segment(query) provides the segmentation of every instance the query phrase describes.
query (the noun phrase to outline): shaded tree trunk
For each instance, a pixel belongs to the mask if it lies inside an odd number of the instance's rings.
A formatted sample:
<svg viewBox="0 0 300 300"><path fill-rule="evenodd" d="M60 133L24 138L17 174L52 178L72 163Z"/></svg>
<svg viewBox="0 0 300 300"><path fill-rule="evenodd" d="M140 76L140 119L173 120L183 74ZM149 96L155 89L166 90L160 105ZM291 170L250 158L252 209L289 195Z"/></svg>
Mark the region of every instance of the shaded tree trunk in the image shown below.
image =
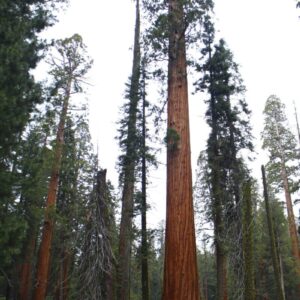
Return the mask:
<svg viewBox="0 0 300 300"><path fill-rule="evenodd" d="M106 174L107 170L105 169L98 172L97 177L97 192L99 204L99 208L101 215L104 231L103 229L103 234L105 234L105 238L110 248L109 249L110 251L107 250L105 254L105 262L103 268L105 270L103 273L103 290L104 298L108 300L113 300L115 294L113 272L114 259L112 251L112 238L113 226L114 226L113 222L113 218L112 211L110 211L110 206L108 202L109 201L108 196L108 188L106 180Z"/></svg>
<svg viewBox="0 0 300 300"><path fill-rule="evenodd" d="M169 56L168 79L168 119L167 144L167 192L166 225L165 252L163 300L196 300L200 299L197 265L192 192L189 122L187 77L186 64L185 39L185 23L183 13L182 1L176 0L169 0Z"/></svg>
<svg viewBox="0 0 300 300"><path fill-rule="evenodd" d="M243 199L243 207L244 205L243 214L243 248L245 283L244 300L255 300L255 295L254 272L254 268L253 245L253 214L252 210L251 189L251 182L249 181L244 184Z"/></svg>
<svg viewBox="0 0 300 300"><path fill-rule="evenodd" d="M283 300L285 299L284 291L283 291L281 282L280 269L276 244L273 225L270 208L269 204L269 200L265 170L264 166L261 167L262 173L263 183L264 193L264 197L266 210L268 226L270 238L270 244L271 248L272 260L276 285L278 295L278 299Z"/></svg>
<svg viewBox="0 0 300 300"><path fill-rule="evenodd" d="M147 188L146 190L147 184L146 175L147 171L146 158L146 91L145 82L146 78L145 74L145 70L143 68L143 92L142 125L142 175L141 208L141 270L142 274L141 278L142 284L142 300L149 300L149 289L148 268L148 249L147 226Z"/></svg>
<svg viewBox="0 0 300 300"><path fill-rule="evenodd" d="M216 108L216 99L214 91L212 89L210 102L212 123L212 132L208 142L209 149L208 154L209 163L211 167L212 179L212 196L214 231L214 237L217 274L217 300L228 300L227 275L227 254L225 250L224 225L224 219L222 207L222 204L224 196L224 191L222 191L220 158L219 154L218 141L217 115ZM211 85L213 85L214 77L212 69L210 68ZM209 47L209 60L212 61L210 45ZM236 212L235 208L231 209Z"/></svg>
<svg viewBox="0 0 300 300"><path fill-rule="evenodd" d="M59 264L59 269L57 279L57 284L55 294L55 299L58 300L66 300L68 299L69 285L69 276L72 257L71 253L67 250L65 246L64 245L61 251L61 260Z"/></svg>
<svg viewBox="0 0 300 300"><path fill-rule="evenodd" d="M118 299L123 300L130 300L130 262L132 238L132 224L134 203L133 199L134 193L136 159L135 155L136 149L135 141L136 137L137 106L139 98L139 91L140 69L141 60L140 47L140 23L139 0L136 0L136 18L134 44L133 63L132 73L130 85L129 100L130 98L129 117L127 135L127 140L126 153L124 161L123 170L124 175L123 180L122 204L121 219L119 239L119 255L118 278L118 282L119 286L118 291Z"/></svg>
<svg viewBox="0 0 300 300"><path fill-rule="evenodd" d="M42 236L39 252L37 267L37 271L35 289L33 299L36 300L41 300L45 299L48 281L48 276L50 264L50 256L52 239L54 228L54 221L55 207L57 198L57 194L62 154L64 139L64 128L68 107L69 100L71 91L72 78L70 78L67 84L67 87L57 132L56 143L54 157L54 162L52 168L51 176L49 184L46 206Z"/></svg>
<svg viewBox="0 0 300 300"><path fill-rule="evenodd" d="M19 296L20 300L27 300L31 299L32 280L33 274L33 268L34 264L33 260L36 246L37 234L37 229L35 225L29 227L28 234L28 242L26 245L24 261L21 265L20 277L20 281Z"/></svg>

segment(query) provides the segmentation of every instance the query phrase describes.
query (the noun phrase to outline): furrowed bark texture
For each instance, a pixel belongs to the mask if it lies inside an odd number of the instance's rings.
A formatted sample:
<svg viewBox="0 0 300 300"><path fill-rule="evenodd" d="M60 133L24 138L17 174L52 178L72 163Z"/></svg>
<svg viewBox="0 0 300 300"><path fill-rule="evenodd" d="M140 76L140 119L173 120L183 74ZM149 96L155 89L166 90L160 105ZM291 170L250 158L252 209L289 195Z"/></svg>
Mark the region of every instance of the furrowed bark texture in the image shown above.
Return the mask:
<svg viewBox="0 0 300 300"><path fill-rule="evenodd" d="M64 139L64 128L68 107L69 97L70 99L71 83L72 79L70 79L67 88L59 123L57 132L55 152L54 157L54 161L51 174L48 191L44 221L42 236L39 252L37 267L37 271L35 289L33 299L36 300L41 300L45 299L46 295L48 280L48 276L50 264L50 259L52 238L54 229L54 216L56 203L60 169Z"/></svg>
<svg viewBox="0 0 300 300"><path fill-rule="evenodd" d="M118 299L123 300L130 300L130 262L132 238L132 226L133 210L134 204L133 200L135 177L136 158L135 157L136 147L135 143L136 131L137 107L139 96L140 62L141 64L140 45L140 23L139 0L136 0L136 18L134 42L133 65L130 87L130 103L129 114L127 142L126 156L123 167L124 175L124 180L122 198L122 204L121 219L119 241L119 251L118 282L119 286L118 291Z"/></svg>
<svg viewBox="0 0 300 300"><path fill-rule="evenodd" d="M272 219L269 202L269 198L266 179L265 170L264 166L261 166L263 182L264 193L264 197L266 210L268 227L270 238L270 244L271 248L272 260L276 285L279 300L285 300L285 297L281 281L280 271L280 267L278 259L279 256L277 250L275 238L274 229Z"/></svg>
<svg viewBox="0 0 300 300"><path fill-rule="evenodd" d="M173 140L167 140L168 144L167 159L167 206L165 252L164 279L163 300L195 300L200 298L197 268L195 235L193 206L192 195L192 186L189 129L188 95L186 65L185 40L185 24L184 20L182 2L178 0L169 0L169 20L170 24L169 49L168 92L168 130L178 133L179 139L178 143L173 144Z"/></svg>

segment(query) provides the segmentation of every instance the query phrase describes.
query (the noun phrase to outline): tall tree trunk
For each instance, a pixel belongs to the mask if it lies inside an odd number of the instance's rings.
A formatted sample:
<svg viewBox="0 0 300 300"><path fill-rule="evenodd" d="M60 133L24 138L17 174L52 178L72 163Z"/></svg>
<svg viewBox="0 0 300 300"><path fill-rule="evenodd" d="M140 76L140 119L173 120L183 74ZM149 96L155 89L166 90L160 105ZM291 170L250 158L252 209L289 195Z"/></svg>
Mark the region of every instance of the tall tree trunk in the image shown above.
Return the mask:
<svg viewBox="0 0 300 300"><path fill-rule="evenodd" d="M36 246L37 234L37 229L35 224L33 224L33 225L29 227L28 234L28 243L26 244L24 261L21 266L20 277L20 281L19 296L20 300L27 300L31 299L31 294L30 296L32 285L33 267L34 261L33 263L34 254Z"/></svg>
<svg viewBox="0 0 300 300"><path fill-rule="evenodd" d="M254 272L254 268L253 245L253 214L252 210L251 187L251 182L249 181L244 184L243 199L243 207L244 205L243 214L243 238L242 236L243 242L243 246L244 268L245 283L244 300L255 300L255 295Z"/></svg>
<svg viewBox="0 0 300 300"><path fill-rule="evenodd" d="M140 46L140 23L139 0L136 0L136 18L134 44L133 64L129 98L130 99L129 116L127 139L127 145L125 163L123 167L124 175L124 179L122 197L122 204L121 219L119 239L119 255L118 278L118 282L119 286L118 291L118 299L123 300L130 300L130 265L132 236L132 224L134 201L133 201L135 177L136 158L134 154L136 150L135 140L136 138L136 132L137 106L139 98L139 90L140 68L141 61Z"/></svg>
<svg viewBox="0 0 300 300"><path fill-rule="evenodd" d="M163 296L163 300L196 300L200 299L198 274L197 269L196 249L193 206L192 195L192 182L190 146L188 95L185 43L185 28L186 24L184 18L182 1L178 0L169 0L169 56L168 79L168 103L167 162L167 197L165 251L164 279Z"/></svg>
<svg viewBox="0 0 300 300"><path fill-rule="evenodd" d="M52 239L54 228L54 216L56 203L60 169L64 139L64 129L71 89L72 78L70 78L67 84L67 86L61 114L57 132L56 143L54 157L54 162L52 168L51 176L49 184L46 206L45 211L44 223L37 265L37 271L35 289L33 299L36 300L41 300L45 299L48 281L48 276L50 264L50 256Z"/></svg>
<svg viewBox="0 0 300 300"><path fill-rule="evenodd" d="M145 88L146 90L145 83L146 78L145 71L145 67L143 63L142 77L143 77L143 100L142 123L142 176L141 213L141 260L142 258L141 265L141 270L142 274L141 278L142 284L142 300L149 300L149 293L148 270L148 248L147 227L147 221L146 217L147 211L147 193L146 189L147 185L146 176L147 169L146 160L146 93Z"/></svg>
<svg viewBox="0 0 300 300"><path fill-rule="evenodd" d="M276 244L273 225L270 208L269 203L269 199L267 187L267 183L266 179L265 170L264 166L261 167L262 173L263 183L264 193L264 197L266 210L268 226L270 238L270 242L274 272L275 279L278 297L279 300L284 300L285 298L284 292L282 288L281 280L280 275L280 269L279 265L277 249Z"/></svg>

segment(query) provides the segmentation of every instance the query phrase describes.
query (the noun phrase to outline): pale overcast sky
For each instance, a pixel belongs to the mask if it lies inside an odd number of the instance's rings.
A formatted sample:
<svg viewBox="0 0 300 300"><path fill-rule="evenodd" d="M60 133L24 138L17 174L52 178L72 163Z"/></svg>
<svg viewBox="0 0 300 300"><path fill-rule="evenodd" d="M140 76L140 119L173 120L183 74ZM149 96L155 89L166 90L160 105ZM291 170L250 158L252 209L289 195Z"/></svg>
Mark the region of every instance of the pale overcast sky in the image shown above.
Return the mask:
<svg viewBox="0 0 300 300"><path fill-rule="evenodd" d="M257 139L257 151L260 151L259 134L262 129L262 111L267 97L272 94L277 94L286 104L289 112L291 126L295 125L293 113L292 100L296 102L300 112L300 18L300 9L296 10L296 0L215 0L215 11L219 36L224 38L234 54L235 61L240 65L240 72L247 89L246 98L253 113L252 122L254 129L254 134ZM89 75L89 81L93 86L89 88L88 97L90 101L90 121L91 131L94 143L99 145L99 158L101 166L108 169L108 176L117 186L117 174L115 166L119 152L117 142L114 138L117 134L117 127L116 122L119 118L119 109L123 102L125 83L131 71L132 56L131 47L133 42L134 16L134 3L130 0L101 1L97 0L70 0L69 8L65 12L61 12L59 24L47 32L47 36L51 38L62 38L70 36L74 33L79 33L88 47L88 52L94 60L94 65ZM191 140L192 146L192 170L196 169L196 162L199 151L204 148L207 135L204 118L205 108L198 96L190 97ZM163 167L159 172L152 174L152 183L149 188L153 208L151 220L153 225L165 217L165 171ZM263 159L259 158L254 167L254 174L260 178L259 167Z"/></svg>

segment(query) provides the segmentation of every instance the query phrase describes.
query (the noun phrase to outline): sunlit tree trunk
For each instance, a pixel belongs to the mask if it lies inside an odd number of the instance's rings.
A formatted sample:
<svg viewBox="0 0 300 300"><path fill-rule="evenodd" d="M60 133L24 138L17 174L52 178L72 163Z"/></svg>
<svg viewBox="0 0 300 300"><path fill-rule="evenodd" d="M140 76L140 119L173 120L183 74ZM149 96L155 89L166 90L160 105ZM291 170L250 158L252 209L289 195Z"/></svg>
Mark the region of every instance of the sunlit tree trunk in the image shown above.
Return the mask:
<svg viewBox="0 0 300 300"><path fill-rule="evenodd" d="M169 0L169 56L168 79L168 109L167 150L167 193L165 254L163 300L196 300L200 299L198 274L197 267L193 203L192 198L192 185L189 126L188 95L185 43L185 23L183 13L182 1L178 0Z"/></svg>

